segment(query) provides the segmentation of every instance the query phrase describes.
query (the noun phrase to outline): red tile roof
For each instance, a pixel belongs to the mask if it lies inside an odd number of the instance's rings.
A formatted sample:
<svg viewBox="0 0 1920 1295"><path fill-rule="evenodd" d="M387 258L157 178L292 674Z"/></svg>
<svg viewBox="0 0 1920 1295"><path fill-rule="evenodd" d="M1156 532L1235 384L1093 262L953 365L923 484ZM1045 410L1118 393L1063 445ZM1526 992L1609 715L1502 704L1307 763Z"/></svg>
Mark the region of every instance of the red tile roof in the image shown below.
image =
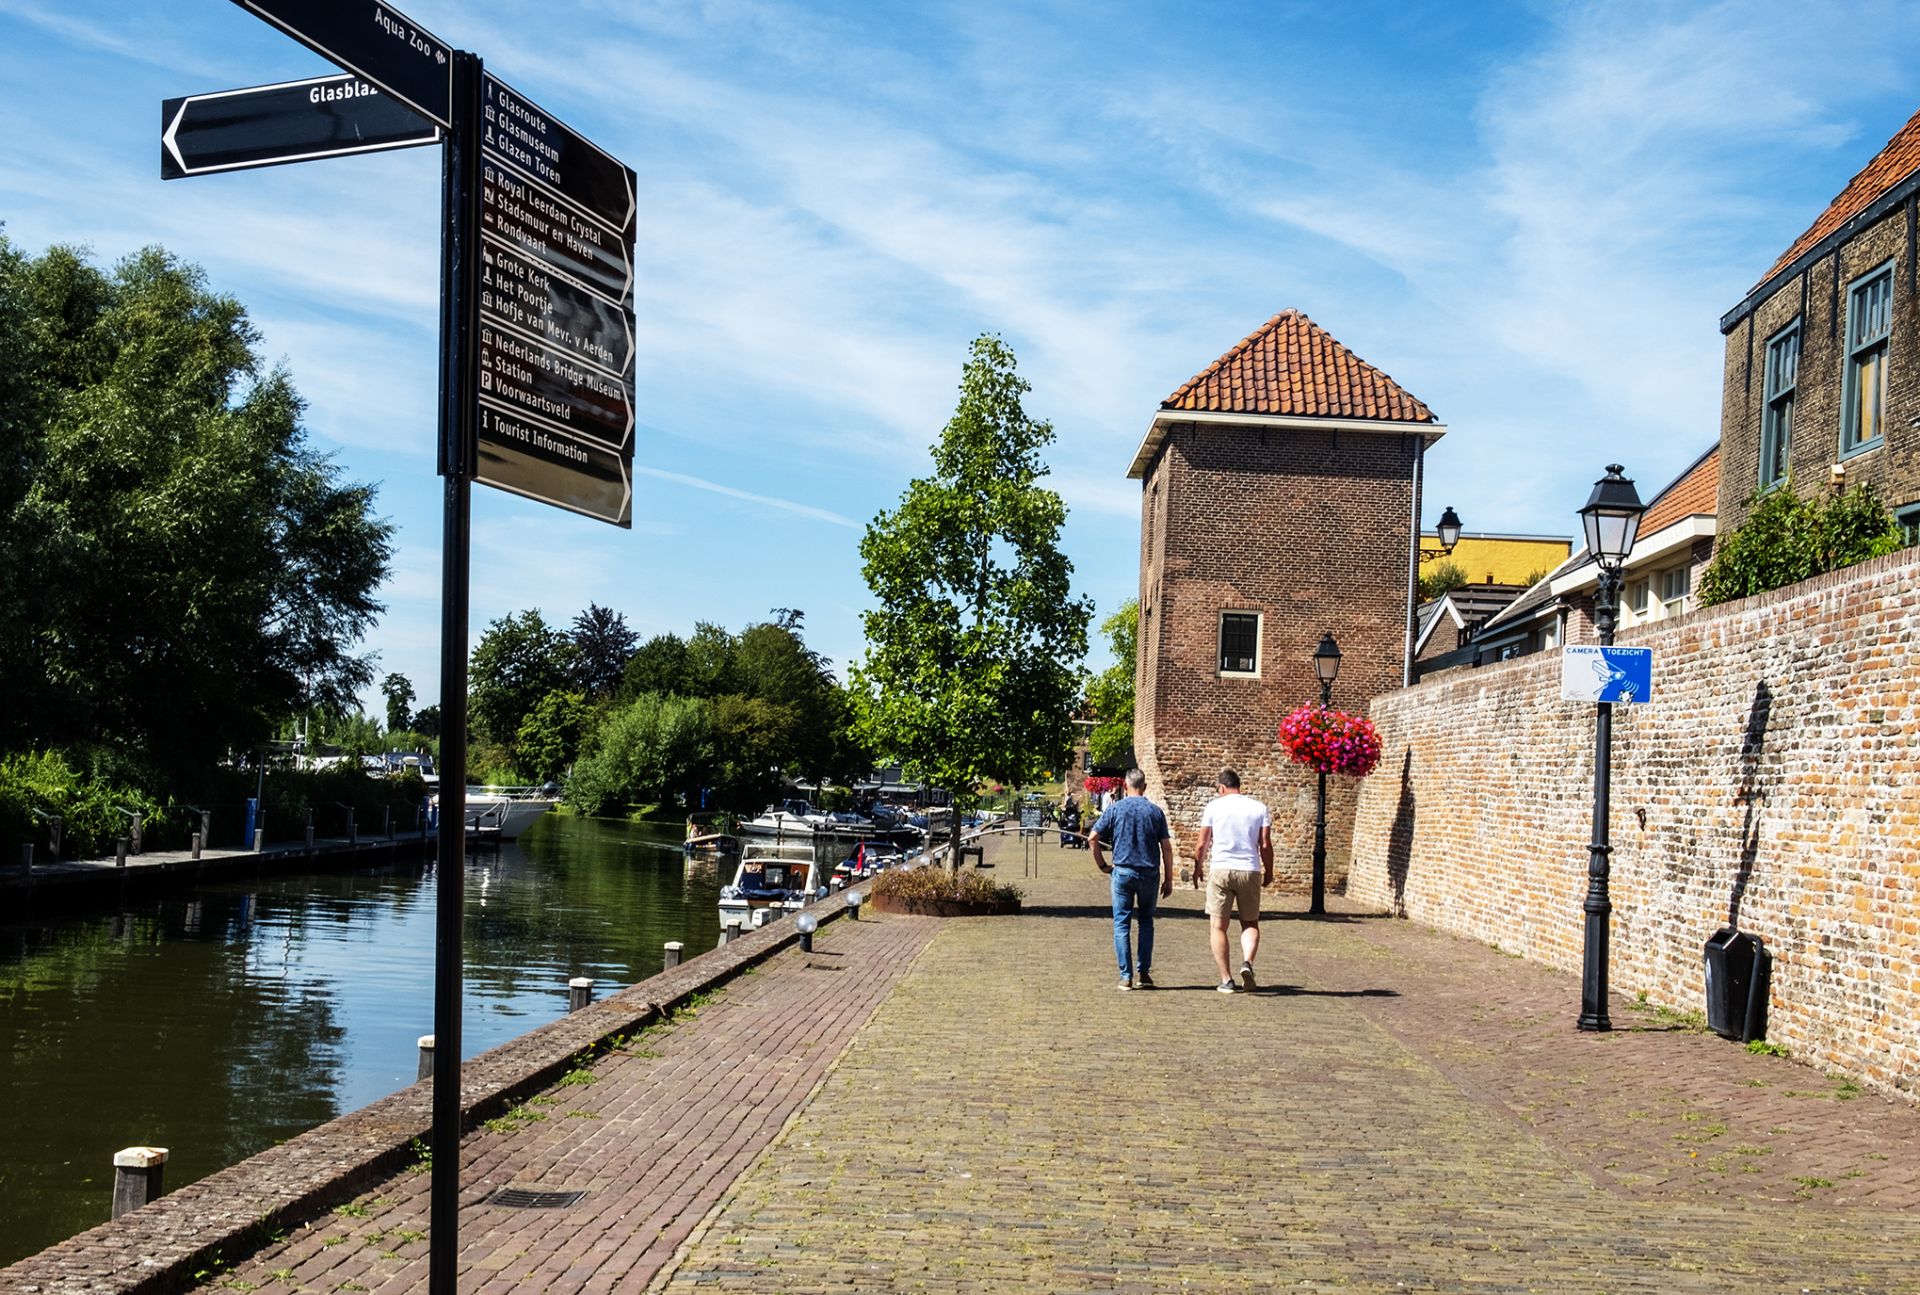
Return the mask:
<svg viewBox="0 0 1920 1295"><path fill-rule="evenodd" d="M1433 412L1384 373L1365 362L1300 311L1288 310L1276 315L1164 400L1161 409L1246 414L1417 422L1436 422Z"/></svg>
<svg viewBox="0 0 1920 1295"><path fill-rule="evenodd" d="M1716 515L1720 451L1717 444L1713 449L1660 493L1652 502L1643 516L1639 529L1640 536L1651 536L1672 523L1693 515Z"/></svg>
<svg viewBox="0 0 1920 1295"><path fill-rule="evenodd" d="M1916 112L1888 143L1849 183L1810 227L1802 233L1769 270L1756 287L1763 285L1777 273L1920 168L1920 112Z"/></svg>

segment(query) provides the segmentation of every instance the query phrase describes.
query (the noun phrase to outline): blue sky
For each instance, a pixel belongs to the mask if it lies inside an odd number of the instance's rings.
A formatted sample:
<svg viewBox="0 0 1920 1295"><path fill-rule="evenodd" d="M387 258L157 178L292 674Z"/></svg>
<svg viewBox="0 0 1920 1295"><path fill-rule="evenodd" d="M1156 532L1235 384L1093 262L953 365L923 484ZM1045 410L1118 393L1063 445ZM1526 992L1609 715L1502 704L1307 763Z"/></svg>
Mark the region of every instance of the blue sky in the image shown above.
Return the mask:
<svg viewBox="0 0 1920 1295"><path fill-rule="evenodd" d="M1159 400L1277 310L1298 306L1433 407L1452 430L1432 455L1427 521L1451 503L1472 529L1566 534L1603 463L1620 460L1650 493L1717 436L1721 344L1715 322L1915 109L1920 8L1902 4L1434 4L784 3L779 0L411 0L408 13L630 164L640 176L636 524L629 534L484 488L475 492L473 626L530 605L564 624L591 599L620 610L643 636L711 620L736 628L778 605L805 609L811 642L841 663L860 652L860 528L897 498L951 410L968 341L983 330L1005 335L1034 386L1028 411L1056 424L1052 480L1072 508L1065 543L1102 615L1136 588L1138 503L1125 469ZM240 297L310 403L309 430L354 479L377 481L399 539L384 621L368 645L430 698L437 687L439 488L433 474L438 162L430 149L162 183L156 165L161 98L325 73L323 62L226 0L0 0L0 222L22 248L81 242L107 261L153 242L205 267L216 287Z"/></svg>

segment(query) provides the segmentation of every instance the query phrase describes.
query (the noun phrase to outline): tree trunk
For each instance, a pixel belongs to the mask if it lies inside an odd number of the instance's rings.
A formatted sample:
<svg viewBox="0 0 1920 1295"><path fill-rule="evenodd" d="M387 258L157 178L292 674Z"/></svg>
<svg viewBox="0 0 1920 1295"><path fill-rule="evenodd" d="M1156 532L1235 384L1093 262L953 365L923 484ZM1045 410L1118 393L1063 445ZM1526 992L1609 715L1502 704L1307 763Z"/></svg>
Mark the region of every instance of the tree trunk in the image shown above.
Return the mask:
<svg viewBox="0 0 1920 1295"><path fill-rule="evenodd" d="M950 814L950 871L957 874L961 865L962 818L959 807L957 791L950 790L949 810Z"/></svg>

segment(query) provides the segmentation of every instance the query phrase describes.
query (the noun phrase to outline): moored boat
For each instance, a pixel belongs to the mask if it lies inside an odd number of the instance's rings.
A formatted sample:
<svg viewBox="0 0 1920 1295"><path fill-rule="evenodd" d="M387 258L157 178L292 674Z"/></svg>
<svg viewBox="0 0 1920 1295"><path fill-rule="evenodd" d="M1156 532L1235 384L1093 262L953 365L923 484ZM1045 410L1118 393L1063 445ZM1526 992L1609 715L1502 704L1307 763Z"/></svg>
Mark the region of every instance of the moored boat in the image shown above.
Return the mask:
<svg viewBox="0 0 1920 1295"><path fill-rule="evenodd" d="M749 841L745 843L732 884L722 888L719 901L720 922L743 930L754 929L789 911L798 910L817 897L819 882L812 844L786 844Z"/></svg>

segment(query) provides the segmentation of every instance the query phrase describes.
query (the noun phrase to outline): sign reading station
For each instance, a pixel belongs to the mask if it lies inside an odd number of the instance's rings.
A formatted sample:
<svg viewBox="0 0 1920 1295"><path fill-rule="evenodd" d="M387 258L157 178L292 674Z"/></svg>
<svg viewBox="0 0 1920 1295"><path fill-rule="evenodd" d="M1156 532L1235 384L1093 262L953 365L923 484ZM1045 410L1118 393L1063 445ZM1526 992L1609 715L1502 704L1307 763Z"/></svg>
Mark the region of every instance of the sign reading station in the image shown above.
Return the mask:
<svg viewBox="0 0 1920 1295"><path fill-rule="evenodd" d="M364 79L349 73L286 83L168 99L162 105L161 178L169 179L429 144L440 140L441 129Z"/></svg>
<svg viewBox="0 0 1920 1295"><path fill-rule="evenodd" d="M1582 645L1569 645L1562 652L1562 701L1643 703L1652 700L1652 648Z"/></svg>
<svg viewBox="0 0 1920 1295"><path fill-rule="evenodd" d="M480 320L477 480L624 526L630 526L634 401L633 255L635 231L635 178L629 169L510 87L487 75L482 80L478 295Z"/></svg>
<svg viewBox="0 0 1920 1295"><path fill-rule="evenodd" d="M452 89L452 48L398 10L380 0L234 0L241 6L346 70L357 73L443 128L451 125Z"/></svg>

